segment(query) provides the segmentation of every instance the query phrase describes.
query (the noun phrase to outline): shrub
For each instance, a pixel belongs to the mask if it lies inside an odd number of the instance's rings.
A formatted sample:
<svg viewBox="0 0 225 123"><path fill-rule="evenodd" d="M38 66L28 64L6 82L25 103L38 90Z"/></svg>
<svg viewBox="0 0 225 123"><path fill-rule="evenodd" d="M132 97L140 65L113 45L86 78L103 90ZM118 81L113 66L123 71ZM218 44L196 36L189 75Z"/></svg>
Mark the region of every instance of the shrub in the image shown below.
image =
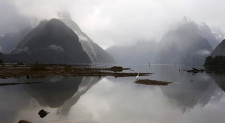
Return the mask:
<svg viewBox="0 0 225 123"><path fill-rule="evenodd" d="M218 56L214 57L208 56L210 57L207 57L204 64L205 66L210 65L225 65L225 56Z"/></svg>
<svg viewBox="0 0 225 123"><path fill-rule="evenodd" d="M38 64L33 64L35 65L31 65L31 70L34 71L43 71L47 70L47 68Z"/></svg>
<svg viewBox="0 0 225 123"><path fill-rule="evenodd" d="M4 63L2 59L0 59L0 64Z"/></svg>

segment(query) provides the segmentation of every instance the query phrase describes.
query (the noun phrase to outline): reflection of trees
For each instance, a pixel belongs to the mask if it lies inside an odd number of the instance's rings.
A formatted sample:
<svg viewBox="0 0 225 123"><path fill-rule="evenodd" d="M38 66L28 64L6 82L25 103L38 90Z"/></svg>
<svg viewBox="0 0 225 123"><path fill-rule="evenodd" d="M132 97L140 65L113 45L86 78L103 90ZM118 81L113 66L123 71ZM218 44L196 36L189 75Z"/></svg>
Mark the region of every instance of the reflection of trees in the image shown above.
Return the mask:
<svg viewBox="0 0 225 123"><path fill-rule="evenodd" d="M171 85L172 86L163 87L161 88L164 95L168 97L169 99L170 100L179 106L184 112L189 109L193 108L195 105L199 104L203 106L206 105L214 96L214 100L216 100L220 99L221 96L219 92L220 91L213 81L213 79L207 75L205 74L199 74L190 77L193 77L193 81L190 81L189 79L181 81L180 82L182 83Z"/></svg>

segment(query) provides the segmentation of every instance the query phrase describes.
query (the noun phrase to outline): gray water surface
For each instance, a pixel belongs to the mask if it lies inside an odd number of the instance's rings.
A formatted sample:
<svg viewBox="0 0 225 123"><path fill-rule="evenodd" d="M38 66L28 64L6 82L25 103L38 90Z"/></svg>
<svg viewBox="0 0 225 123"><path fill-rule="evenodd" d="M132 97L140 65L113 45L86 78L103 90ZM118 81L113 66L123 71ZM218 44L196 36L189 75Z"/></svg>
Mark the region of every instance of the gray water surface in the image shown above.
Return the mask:
<svg viewBox="0 0 225 123"><path fill-rule="evenodd" d="M173 82L171 85L165 86L159 86L135 84L135 77L124 78L104 77L73 77L51 76L38 79L32 78L28 80L26 78L2 79L1 82L44 82L41 84L23 85L3 86L0 87L0 123L16 123L20 120L27 120L36 123L225 123L225 98L224 94L225 86L225 77L223 74L207 73L201 73L193 74L183 71L193 67L202 68L202 66L167 65L137 65L135 66L126 66L131 68L136 72L149 72L154 73L147 77L141 77L138 79L146 79L161 80ZM42 109L46 110L50 112L45 118L40 118L38 115L38 111Z"/></svg>

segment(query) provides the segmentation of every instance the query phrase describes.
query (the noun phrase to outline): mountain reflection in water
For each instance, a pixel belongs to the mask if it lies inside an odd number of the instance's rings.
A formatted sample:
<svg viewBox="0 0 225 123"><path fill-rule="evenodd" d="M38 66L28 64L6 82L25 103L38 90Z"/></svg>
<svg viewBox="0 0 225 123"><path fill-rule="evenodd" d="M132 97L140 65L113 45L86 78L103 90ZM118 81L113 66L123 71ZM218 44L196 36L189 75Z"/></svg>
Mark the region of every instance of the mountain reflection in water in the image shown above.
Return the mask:
<svg viewBox="0 0 225 123"><path fill-rule="evenodd" d="M30 95L36 99L41 106L48 106L52 108L59 108L59 109L58 113L67 114L69 111L70 107L74 105L79 99L81 95L85 93L88 89L100 80L100 78L98 77L69 77L56 76L52 77L47 77L43 79L29 79L30 82L39 81L46 82L46 84L37 84L28 86L24 86L25 89ZM24 81L26 80L21 80Z"/></svg>
<svg viewBox="0 0 225 123"><path fill-rule="evenodd" d="M113 123L117 122L130 123L135 123L139 122L144 123L154 122L159 123L191 123L220 123L225 121L224 112L225 114L225 96L224 94L225 86L224 82L225 78L223 74L209 73L201 73L193 74L183 71L192 68L192 66L164 65L142 65L138 66L131 66L132 69L138 72L147 72L156 73L146 77L141 77L138 79L148 79L174 82L171 85L165 86L139 85L134 83L136 77L121 78L107 77L103 78L95 77L72 77L52 76L44 78L31 78L27 80L26 78L11 79L1 80L7 82L44 82L44 84L18 85L12 86L4 86L0 87L0 122L11 123L17 122L20 120L27 120L36 123L75 123L73 122L80 123ZM45 118L40 119L37 113L40 109L44 109L50 112Z"/></svg>
<svg viewBox="0 0 225 123"><path fill-rule="evenodd" d="M213 82L214 80L208 76L206 75L200 74L198 75L193 76L193 81L183 81L182 84L176 84L172 86L166 87L162 87L161 89L164 95L168 97L169 101L170 100L179 106L183 112L194 107L194 106L198 104L202 106L203 106L209 103L213 96L215 101L221 98L222 97L219 92L220 92L220 89L218 89L217 85Z"/></svg>
<svg viewBox="0 0 225 123"><path fill-rule="evenodd" d="M53 108L57 108L57 115L61 115L64 116L68 114L70 110L71 107L76 104L79 99L84 93L101 79L102 78L96 77L71 77L53 76L49 76L51 77L39 78L29 78L31 79L21 78L14 81L23 82L44 82L44 84L20 85L22 86L9 86L5 88L8 92L9 87L11 92L12 91L19 91L15 94L5 94L5 96L16 96L16 99L15 97L7 98L13 100L2 99L0 100L5 100L5 104L0 104L1 107L10 107L11 105L16 106L11 110L7 111L7 108L5 112L1 110L0 113L0 121L2 120L6 122L18 122L16 121L20 119L18 119L14 121L12 114L16 115L18 111L23 110L28 106L31 105L35 105L33 104L34 98L40 106L41 107L46 108L48 107ZM29 118L30 117L22 116L25 118ZM24 95L28 95L26 97L26 99ZM34 116L37 113L33 113ZM14 104L9 104L11 103L16 103ZM4 88L1 89L4 90ZM13 88L13 90L10 89Z"/></svg>

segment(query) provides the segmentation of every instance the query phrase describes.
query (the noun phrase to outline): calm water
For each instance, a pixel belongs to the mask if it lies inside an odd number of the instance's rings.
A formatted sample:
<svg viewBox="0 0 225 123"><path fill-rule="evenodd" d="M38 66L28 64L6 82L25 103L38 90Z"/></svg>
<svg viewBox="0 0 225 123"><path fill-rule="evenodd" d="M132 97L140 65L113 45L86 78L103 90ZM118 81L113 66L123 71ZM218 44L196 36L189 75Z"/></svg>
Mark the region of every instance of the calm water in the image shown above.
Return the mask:
<svg viewBox="0 0 225 123"><path fill-rule="evenodd" d="M186 72L183 72L183 70L189 69L193 66L163 65L140 65L138 66L130 66L134 70L138 72L150 72L155 73L147 77L139 77L142 78L171 81L175 83L168 86L157 86L134 84L135 77L127 78L119 78L107 77L103 78L95 77L69 77L53 76L41 79L34 79L32 78L28 80L25 78L1 80L1 82L44 82L44 84L22 85L4 86L0 87L0 123L16 123L21 119L31 121L34 123L225 123L225 96L224 92L225 88L225 76L211 73L204 73L190 74ZM40 109L44 109L50 112L44 119L40 118L37 113ZM198 68L202 66L194 66Z"/></svg>

